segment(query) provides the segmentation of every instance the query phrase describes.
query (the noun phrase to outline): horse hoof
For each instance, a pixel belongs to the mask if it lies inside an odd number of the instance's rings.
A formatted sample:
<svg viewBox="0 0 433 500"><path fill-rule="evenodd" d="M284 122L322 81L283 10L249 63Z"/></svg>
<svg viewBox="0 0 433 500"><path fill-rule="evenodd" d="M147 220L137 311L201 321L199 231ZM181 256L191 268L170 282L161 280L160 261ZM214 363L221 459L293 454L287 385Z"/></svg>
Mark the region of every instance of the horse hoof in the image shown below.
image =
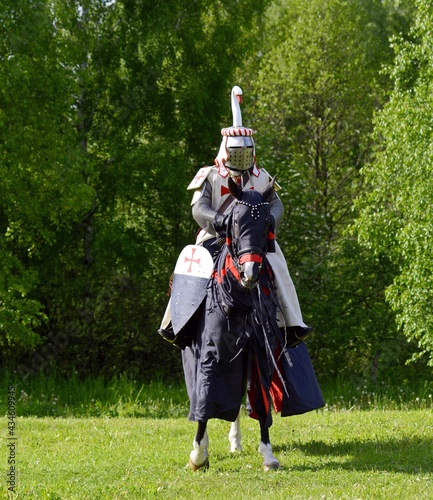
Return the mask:
<svg viewBox="0 0 433 500"><path fill-rule="evenodd" d="M242 451L241 440L240 417L240 412L235 421L231 425L229 433L228 438L230 445L230 452L233 453Z"/></svg>
<svg viewBox="0 0 433 500"><path fill-rule="evenodd" d="M200 465L196 465L190 458L189 462L189 466L191 470L196 471L201 469L206 470L209 468L209 461L207 457L204 463Z"/></svg>
<svg viewBox="0 0 433 500"><path fill-rule="evenodd" d="M263 462L263 467L264 471L274 470L279 468L280 464L277 458L273 455L272 451L272 447L270 443L266 444L260 441L259 447L259 451L263 457L264 461Z"/></svg>
<svg viewBox="0 0 433 500"><path fill-rule="evenodd" d="M208 452L208 438L207 433L205 433L199 444L194 437L193 444L193 449L190 454L189 460L189 464L190 468L194 471L201 469L206 469L209 467Z"/></svg>
<svg viewBox="0 0 433 500"><path fill-rule="evenodd" d="M263 470L266 472L272 470L276 470L280 468L280 464L278 461L267 464L263 464Z"/></svg>
<svg viewBox="0 0 433 500"><path fill-rule="evenodd" d="M240 443L231 443L230 450L231 453L242 452L242 447Z"/></svg>

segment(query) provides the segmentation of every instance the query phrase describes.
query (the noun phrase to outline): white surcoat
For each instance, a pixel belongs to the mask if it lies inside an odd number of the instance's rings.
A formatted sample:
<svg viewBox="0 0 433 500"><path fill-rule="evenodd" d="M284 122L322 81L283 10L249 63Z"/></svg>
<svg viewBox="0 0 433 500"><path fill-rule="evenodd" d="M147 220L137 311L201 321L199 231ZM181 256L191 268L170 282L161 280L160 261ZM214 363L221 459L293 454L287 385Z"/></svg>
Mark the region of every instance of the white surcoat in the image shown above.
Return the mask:
<svg viewBox="0 0 433 500"><path fill-rule="evenodd" d="M307 326L303 320L298 298L294 285L289 272L285 258L276 240L275 242L276 249L275 253L268 253L267 258L273 270L278 297L282 311L278 314L277 320L280 327L289 326ZM200 169L193 180L187 188L195 190L191 204L194 205L200 198L202 194L204 184L206 180L211 184L212 192L211 208L217 211L223 212L228 208L229 204L226 200L230 200L231 196L227 186L228 182L228 172L224 167L213 166ZM268 185L271 178L269 174L263 169L258 170L255 166L243 189L254 189L262 192ZM206 240L216 237L201 228L196 239L196 245L202 245Z"/></svg>

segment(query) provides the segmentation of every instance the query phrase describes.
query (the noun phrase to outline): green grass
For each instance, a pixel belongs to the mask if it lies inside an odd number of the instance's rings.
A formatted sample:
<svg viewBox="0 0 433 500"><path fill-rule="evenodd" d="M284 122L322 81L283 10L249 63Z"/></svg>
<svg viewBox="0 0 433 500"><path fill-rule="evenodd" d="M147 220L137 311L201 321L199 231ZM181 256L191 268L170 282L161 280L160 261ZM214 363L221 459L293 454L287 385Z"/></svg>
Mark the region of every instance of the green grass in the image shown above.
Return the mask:
<svg viewBox="0 0 433 500"><path fill-rule="evenodd" d="M367 385L335 384L323 387L328 406L319 411L283 419L276 415L270 432L274 451L282 465L279 471L263 472L261 465L261 457L257 451L259 436L258 424L246 415L242 415L243 453L230 454L227 438L229 423L215 420L209 422L210 468L207 472L192 472L186 466L196 425L187 421L187 396L182 384L168 385L158 381L143 385L122 379L107 382L96 380L82 382L73 378L69 382L46 378L25 382L4 377L0 385L0 406L3 416L8 411L5 405L8 385L15 383L18 416L16 429L18 482L17 493L9 498L26 499L145 499L154 498L187 499L203 498L222 499L390 499L433 498L433 411L431 386L427 384L411 387L371 389ZM3 418L3 428L0 432L0 462L5 472L0 487L0 498L7 498L7 419Z"/></svg>
<svg viewBox="0 0 433 500"><path fill-rule="evenodd" d="M195 427L184 418L153 419L149 418L19 418L17 427L18 445L18 494L12 498L29 499L86 499L213 498L386 499L433 498L433 416L431 410L401 411L376 411L331 412L327 410L285 419L276 418L272 431L273 450L282 463L282 470L264 473L261 467L261 458L257 451L258 439L258 425L246 416L242 419L244 450L241 454L229 454L227 441L228 423L212 420L209 425L210 447L210 469L206 472L193 472L185 468Z"/></svg>
<svg viewBox="0 0 433 500"><path fill-rule="evenodd" d="M144 384L121 377L107 381L102 378L83 380L73 376L68 380L64 380L53 377L40 377L26 381L5 376L0 384L0 412L5 413L6 409L7 387L15 386L17 412L19 416L60 417L148 417L161 418L181 416L185 415L188 407L186 390L183 383L167 383L157 380Z"/></svg>
<svg viewBox="0 0 433 500"><path fill-rule="evenodd" d="M8 386L15 386L17 411L20 416L57 417L143 417L161 418L186 416L188 411L188 398L183 381L166 383L158 379L147 383L141 383L122 377L106 381L102 378L82 380L73 375L67 380L41 376L37 378L25 380L4 373L0 378L0 414L6 414L7 392ZM354 383L346 381L336 381L321 385L328 410L337 411L347 410L396 409L409 410L424 409L433 409L433 381L425 382L408 382L395 386L385 385L373 386L365 382Z"/></svg>

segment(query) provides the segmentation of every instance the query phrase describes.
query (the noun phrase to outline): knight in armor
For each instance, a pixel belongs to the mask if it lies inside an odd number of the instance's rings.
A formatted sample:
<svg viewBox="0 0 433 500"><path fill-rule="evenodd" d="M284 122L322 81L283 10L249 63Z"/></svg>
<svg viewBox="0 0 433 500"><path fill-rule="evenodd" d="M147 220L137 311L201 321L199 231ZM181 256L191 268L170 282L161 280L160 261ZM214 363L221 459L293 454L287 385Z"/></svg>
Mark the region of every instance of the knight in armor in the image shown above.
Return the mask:
<svg viewBox="0 0 433 500"><path fill-rule="evenodd" d="M200 227L196 240L196 245L202 245L212 254L218 251L225 239L225 225L234 201L228 187L228 178L232 178L244 189L264 190L272 178L265 169L257 167L253 137L254 130L243 126L240 105L242 101L242 89L236 85L231 91L231 102L233 118L233 127L221 129L222 141L214 165L204 167L199 170L187 189L194 191L191 204L193 217ZM304 340L312 333L313 329L304 323L296 291L283 254L276 240L275 251L266 255L273 272L279 304L277 320L279 327L285 330L288 345L295 345ZM274 224L274 232L276 235L284 213L284 207L276 192L269 201ZM172 332L170 302L158 332L167 340L173 342L177 332Z"/></svg>

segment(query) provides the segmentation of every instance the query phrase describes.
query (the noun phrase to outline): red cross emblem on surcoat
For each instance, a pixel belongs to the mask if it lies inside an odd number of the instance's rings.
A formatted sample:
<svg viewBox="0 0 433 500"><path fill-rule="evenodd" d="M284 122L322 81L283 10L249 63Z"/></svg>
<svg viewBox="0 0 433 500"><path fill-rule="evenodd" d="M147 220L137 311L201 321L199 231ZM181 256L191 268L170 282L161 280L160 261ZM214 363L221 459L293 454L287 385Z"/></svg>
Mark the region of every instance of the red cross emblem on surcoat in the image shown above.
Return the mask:
<svg viewBox="0 0 433 500"><path fill-rule="evenodd" d="M193 248L191 258L187 257L183 258L185 263L189 262L189 266L186 272L189 273L193 272L192 271L192 264L194 263L198 265L199 265L201 260L200 258L194 259L194 255L196 250L196 248Z"/></svg>
<svg viewBox="0 0 433 500"><path fill-rule="evenodd" d="M230 191L226 186L222 185L221 188L221 196L225 196L225 195L230 193Z"/></svg>
<svg viewBox="0 0 433 500"><path fill-rule="evenodd" d="M221 187L221 196L225 196L225 195L230 193L230 192L229 188L223 185ZM253 190L254 190L254 186L252 186L248 189Z"/></svg>

